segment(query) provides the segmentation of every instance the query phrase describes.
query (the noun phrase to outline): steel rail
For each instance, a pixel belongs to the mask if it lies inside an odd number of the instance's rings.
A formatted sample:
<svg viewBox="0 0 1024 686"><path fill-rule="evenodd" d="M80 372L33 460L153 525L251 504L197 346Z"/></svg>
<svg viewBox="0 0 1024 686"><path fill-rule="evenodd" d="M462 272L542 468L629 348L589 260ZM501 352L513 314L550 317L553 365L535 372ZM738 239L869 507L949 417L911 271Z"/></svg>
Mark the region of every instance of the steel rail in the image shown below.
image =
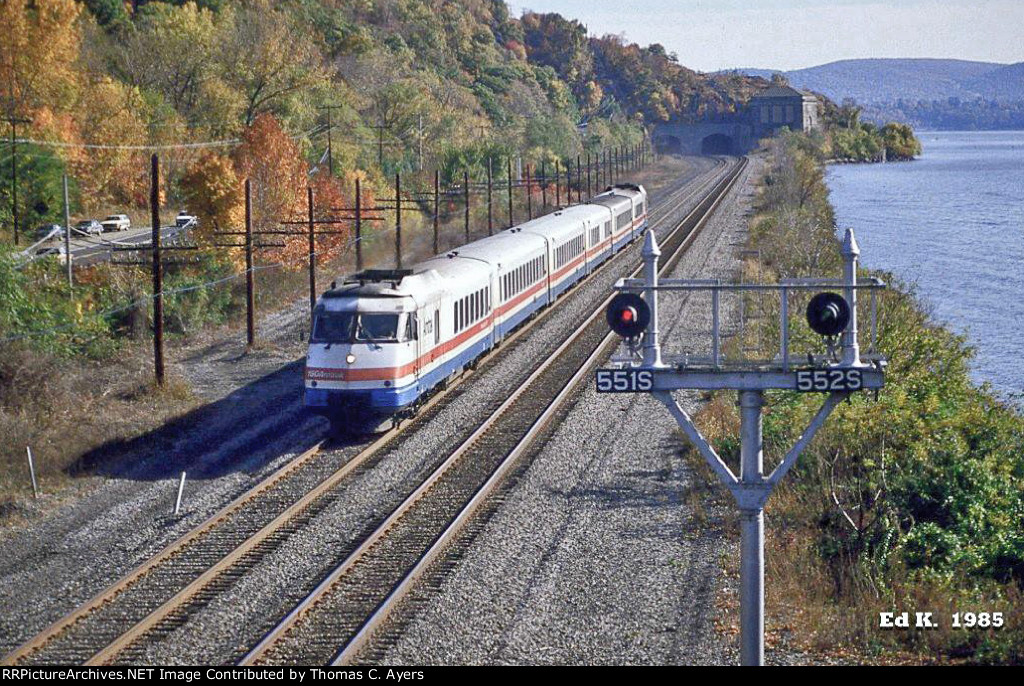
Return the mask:
<svg viewBox="0 0 1024 686"><path fill-rule="evenodd" d="M163 603L92 656L85 664L108 664L125 649L154 629L177 609L182 607L230 569L258 550L260 544L303 512L318 499L333 489L405 430L393 428L376 439L309 491ZM191 530L166 546L161 551L2 658L0 664L15 664L44 649L52 641L62 636L90 614L110 603L144 577L199 541L312 460L326 443L322 440L239 496ZM715 168L670 192L667 198L650 210L650 215L673 212L709 185L720 183L719 173L728 164L720 158ZM518 329L498 347L480 358L479 365L508 349L510 344L531 330L557 308L549 307ZM409 425L415 425L419 417L474 374L473 369L467 369L443 391L433 395ZM599 270L617 261L613 258L600 265ZM629 251L621 251L616 257Z"/></svg>
<svg viewBox="0 0 1024 686"><path fill-rule="evenodd" d="M351 665L370 642L374 635L387 621L393 612L469 523L482 505L504 483L505 479L578 385L597 363L606 356L617 343L615 333L609 332L512 451L408 573L380 605L359 631L339 652L332 661L332 666ZM667 274L674 268L690 243L698 236L703 225L732 189L746 165L745 161L739 164L736 173L711 205L673 252L672 256L659 267L659 275ZM609 304L614 294L606 299L581 328L587 327Z"/></svg>
<svg viewBox="0 0 1024 686"><path fill-rule="evenodd" d="M269 632L239 663L245 665L261 662L297 626L317 603L353 571L438 484L461 459L549 369L553 368L563 353L589 333L593 324L603 313L612 296L608 296L544 362L414 491L380 524L377 529ZM586 373L606 351L615 338L609 333L603 337L584 362L500 463L484 484L460 510L456 516L364 623L336 657L335 664L345 663L361 650L374 632L432 563L449 541L454 538L478 508L545 428ZM665 262L662 271L671 269L737 180L746 163L745 158L736 164L734 170L716 183L709 195L668 233L671 241L679 230L688 226L686 235L673 249L673 257Z"/></svg>

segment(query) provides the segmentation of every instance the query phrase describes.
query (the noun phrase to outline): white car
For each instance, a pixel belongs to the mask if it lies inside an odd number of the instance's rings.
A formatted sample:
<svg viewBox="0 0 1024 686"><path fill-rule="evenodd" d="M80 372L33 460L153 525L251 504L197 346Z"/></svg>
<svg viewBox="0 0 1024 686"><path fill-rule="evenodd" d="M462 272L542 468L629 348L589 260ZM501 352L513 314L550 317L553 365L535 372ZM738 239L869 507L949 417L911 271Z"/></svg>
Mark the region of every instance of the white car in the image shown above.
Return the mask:
<svg viewBox="0 0 1024 686"><path fill-rule="evenodd" d="M116 215L111 215L101 222L104 231L123 231L131 229L131 223L129 217L124 214L114 214Z"/></svg>
<svg viewBox="0 0 1024 686"><path fill-rule="evenodd" d="M177 214L175 221L175 226L178 228L191 228L195 226L197 222L197 217L183 210Z"/></svg>

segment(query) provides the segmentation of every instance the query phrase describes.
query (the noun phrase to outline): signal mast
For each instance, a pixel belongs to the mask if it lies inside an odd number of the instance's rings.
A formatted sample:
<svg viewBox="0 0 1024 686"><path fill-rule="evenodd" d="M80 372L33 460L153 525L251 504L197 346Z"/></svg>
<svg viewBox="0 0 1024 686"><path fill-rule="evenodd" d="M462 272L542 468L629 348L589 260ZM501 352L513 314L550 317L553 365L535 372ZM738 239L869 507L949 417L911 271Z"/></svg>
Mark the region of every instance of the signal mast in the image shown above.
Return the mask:
<svg viewBox="0 0 1024 686"><path fill-rule="evenodd" d="M647 233L643 250L644 279L621 279L605 314L610 328L625 339L629 355L617 359L621 366L597 370L595 376L598 393L650 393L664 405L734 498L741 518L741 665L764 665L764 506L776 485L785 477L835 407L850 395L865 390L877 391L884 386L886 359L877 352L877 294L886 285L874 276L858 283L857 263L860 252L852 230L847 229L842 246L844 269L843 279L788 279L775 284L726 283L716 280L658 279L659 248L653 232ZM779 298L780 351L769 360L726 359L721 350L720 306L722 294L742 297L752 294ZM741 417L740 473L738 477L703 436L685 409L674 398L672 392L685 389L737 390ZM659 338L658 296L666 292L710 293L712 309L711 355L664 355ZM797 441L770 474L764 475L762 417L765 391L774 389L826 394L823 404ZM823 340L826 352L792 351L793 327L789 314L791 301L815 291L805 310L807 326ZM870 348L862 354L858 340L857 292L869 292L871 316Z"/></svg>

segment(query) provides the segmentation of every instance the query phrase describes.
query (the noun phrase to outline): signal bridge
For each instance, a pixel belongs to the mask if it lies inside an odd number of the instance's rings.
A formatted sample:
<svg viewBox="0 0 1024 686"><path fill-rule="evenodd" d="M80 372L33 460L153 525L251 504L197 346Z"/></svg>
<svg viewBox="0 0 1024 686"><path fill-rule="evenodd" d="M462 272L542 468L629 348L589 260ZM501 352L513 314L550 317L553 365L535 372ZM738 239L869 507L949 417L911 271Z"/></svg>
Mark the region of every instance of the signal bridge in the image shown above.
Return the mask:
<svg viewBox="0 0 1024 686"><path fill-rule="evenodd" d="M717 281L658 278L659 249L654 234L648 231L643 251L645 271L644 279L621 279L614 288L618 292L607 308L608 325L626 340L628 355L614 359L620 366L595 372L598 393L646 392L662 402L735 499L741 516L741 663L747 666L764 664L764 551L763 508L776 485L784 478L835 407L852 394L864 390L878 391L884 386L886 360L877 350L877 294L886 285L876 277L857 282L859 249L852 230L847 230L843 242L844 275L842 279L793 279L774 284L725 283ZM723 295L777 299L779 350L771 359L726 359L721 346L720 306ZM686 389L715 390L738 390L741 421L740 475L736 475L703 436L685 409L675 400L671 392ZM775 389L828 394L804 432L770 474L764 475L762 421L764 391ZM712 314L710 355L665 354L659 338L658 295L673 292L710 294ZM858 294L865 290L869 296L870 326L868 351L861 353L858 337ZM808 330L795 331L790 318L791 304L815 292L805 308ZM807 350L808 339L818 344ZM804 349L793 351L803 341Z"/></svg>

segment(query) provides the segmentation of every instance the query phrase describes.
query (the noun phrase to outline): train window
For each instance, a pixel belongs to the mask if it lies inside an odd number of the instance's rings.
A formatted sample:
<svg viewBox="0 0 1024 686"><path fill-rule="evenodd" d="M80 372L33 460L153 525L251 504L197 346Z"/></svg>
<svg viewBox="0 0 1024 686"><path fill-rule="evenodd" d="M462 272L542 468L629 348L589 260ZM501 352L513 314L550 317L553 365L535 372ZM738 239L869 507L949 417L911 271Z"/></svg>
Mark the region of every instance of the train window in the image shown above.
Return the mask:
<svg viewBox="0 0 1024 686"><path fill-rule="evenodd" d="M315 319L311 343L338 343L351 341L356 318L356 314L352 312L339 312L319 311Z"/></svg>
<svg viewBox="0 0 1024 686"><path fill-rule="evenodd" d="M616 229L621 230L628 226L630 222L630 212L626 211L618 215L616 222Z"/></svg>
<svg viewBox="0 0 1024 686"><path fill-rule="evenodd" d="M411 313L406 316L406 321L405 332L402 340L407 341L417 340L416 319L415 314Z"/></svg>
<svg viewBox="0 0 1024 686"><path fill-rule="evenodd" d="M611 221L609 221L605 223L604 228L605 234L605 238L607 238L611 236Z"/></svg>
<svg viewBox="0 0 1024 686"><path fill-rule="evenodd" d="M439 344L440 338L440 317L439 310L434 310L434 340L435 346Z"/></svg>
<svg viewBox="0 0 1024 686"><path fill-rule="evenodd" d="M355 329L355 341L386 342L398 342L399 314L374 313L359 313Z"/></svg>

